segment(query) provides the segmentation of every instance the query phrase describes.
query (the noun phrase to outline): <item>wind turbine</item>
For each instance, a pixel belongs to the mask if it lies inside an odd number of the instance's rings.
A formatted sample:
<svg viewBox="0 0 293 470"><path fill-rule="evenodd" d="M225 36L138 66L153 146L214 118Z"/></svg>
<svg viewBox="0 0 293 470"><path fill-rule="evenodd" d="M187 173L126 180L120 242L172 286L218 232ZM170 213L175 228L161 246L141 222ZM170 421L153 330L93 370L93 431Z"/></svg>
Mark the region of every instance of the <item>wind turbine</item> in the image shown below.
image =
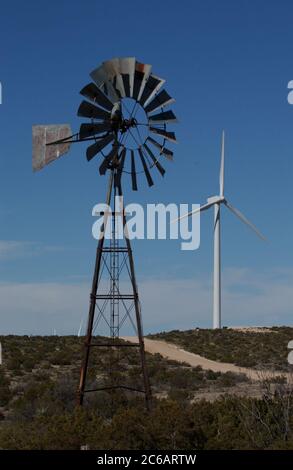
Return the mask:
<svg viewBox="0 0 293 470"><path fill-rule="evenodd" d="M264 236L257 229L240 211L232 206L227 200L224 195L225 169L225 134L223 130L222 135L221 158L219 181L219 195L213 196L208 198L206 203L199 208L184 215L177 220L179 220L192 215L198 212L204 211L214 206L214 262L213 285L213 329L221 328L221 236L220 229L221 205L223 205L227 208L243 222L251 228L261 239L265 240Z"/></svg>
<svg viewBox="0 0 293 470"><path fill-rule="evenodd" d="M84 318L82 318L80 324L77 335L79 338L81 335L82 329Z"/></svg>

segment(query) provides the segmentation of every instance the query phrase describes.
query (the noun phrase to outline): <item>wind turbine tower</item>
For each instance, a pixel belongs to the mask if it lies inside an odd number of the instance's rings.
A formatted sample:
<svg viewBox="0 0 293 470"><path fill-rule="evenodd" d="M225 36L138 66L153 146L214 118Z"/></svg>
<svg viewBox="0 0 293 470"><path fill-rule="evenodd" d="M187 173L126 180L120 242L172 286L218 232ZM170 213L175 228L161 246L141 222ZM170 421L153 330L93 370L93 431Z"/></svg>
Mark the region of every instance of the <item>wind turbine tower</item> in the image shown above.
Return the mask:
<svg viewBox="0 0 293 470"><path fill-rule="evenodd" d="M221 204L226 207L244 223L250 227L261 239L265 240L264 236L259 231L240 211L232 206L227 200L224 193L225 173L225 134L223 130L222 136L221 155L221 159L219 179L219 194L208 198L207 203L183 216L178 220L192 215L198 212L204 211L214 206L214 261L213 284L213 329L221 328Z"/></svg>

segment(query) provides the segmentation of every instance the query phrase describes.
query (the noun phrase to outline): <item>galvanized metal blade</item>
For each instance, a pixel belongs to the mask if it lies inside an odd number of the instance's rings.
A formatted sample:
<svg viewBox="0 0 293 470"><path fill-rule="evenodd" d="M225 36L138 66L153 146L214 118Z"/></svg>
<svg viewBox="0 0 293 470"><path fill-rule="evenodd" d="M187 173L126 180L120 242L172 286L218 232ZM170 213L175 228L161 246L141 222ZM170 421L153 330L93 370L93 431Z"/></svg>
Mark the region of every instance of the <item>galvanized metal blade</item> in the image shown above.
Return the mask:
<svg viewBox="0 0 293 470"><path fill-rule="evenodd" d="M155 147L159 149L161 154L163 154L167 159L172 160L173 160L173 152L165 147L163 146L158 142L154 139L150 137L148 137L147 140L148 142L152 143Z"/></svg>
<svg viewBox="0 0 293 470"><path fill-rule="evenodd" d="M121 73L124 89L124 95L122 96L130 97L132 96L133 90L134 77L135 69L135 57L127 57L125 58L121 58L119 59L120 69L120 75Z"/></svg>
<svg viewBox="0 0 293 470"><path fill-rule="evenodd" d="M132 185L132 189L135 191L137 191L137 181L136 174L135 161L134 150L131 150L131 171Z"/></svg>
<svg viewBox="0 0 293 470"><path fill-rule="evenodd" d="M153 112L159 108L162 108L174 102L175 100L164 90L162 90L159 94L155 96L153 100L144 108L147 113L149 113Z"/></svg>
<svg viewBox="0 0 293 470"><path fill-rule="evenodd" d="M100 166L99 169L99 173L102 175L104 175L109 167L109 165L112 161L117 155L118 148L114 145L112 149L109 153L104 159L104 160Z"/></svg>
<svg viewBox="0 0 293 470"><path fill-rule="evenodd" d="M157 159L154 155L151 150L147 145L145 142L144 147L148 153L154 164L162 176L164 176L165 172L165 170L161 165Z"/></svg>
<svg viewBox="0 0 293 470"><path fill-rule="evenodd" d="M123 148L120 154L119 159L119 166L116 174L115 175L115 186L119 188L121 184L122 173L124 168L126 153L126 148Z"/></svg>
<svg viewBox="0 0 293 470"><path fill-rule="evenodd" d="M146 177L147 181L149 186L153 186L153 184L154 184L148 168L142 151L141 148L138 148L138 150L141 160Z"/></svg>
<svg viewBox="0 0 293 470"><path fill-rule="evenodd" d="M110 111L111 111L114 105L104 93L93 83L90 83L84 87L80 92L80 94L91 100L95 102L100 106Z"/></svg>
<svg viewBox="0 0 293 470"><path fill-rule="evenodd" d="M86 154L87 158L88 162L89 161L98 153L110 143L112 142L114 138L113 134L111 134L109 135L95 143L88 147Z"/></svg>
<svg viewBox="0 0 293 470"><path fill-rule="evenodd" d="M148 116L150 124L151 123L165 123L163 124L170 122L177 122L177 119L173 112L169 110L152 116Z"/></svg>
<svg viewBox="0 0 293 470"><path fill-rule="evenodd" d="M172 142L177 143L176 137L174 132L170 132L166 131L163 129L161 129L150 126L149 129L151 132L159 135Z"/></svg>
<svg viewBox="0 0 293 470"><path fill-rule="evenodd" d="M152 74L151 73L145 85L144 89L142 93L139 101L142 106L145 106L152 99L155 94L162 86L165 82L165 80Z"/></svg>
<svg viewBox="0 0 293 470"><path fill-rule="evenodd" d="M142 63L136 62L135 65L134 84L132 97L136 100L138 101L140 99L141 95L143 92L146 83L151 71L151 65Z"/></svg>
<svg viewBox="0 0 293 470"><path fill-rule="evenodd" d="M122 75L123 84L124 88L125 94L126 97L130 97L132 92L131 90L130 79L129 75Z"/></svg>
<svg viewBox="0 0 293 470"><path fill-rule="evenodd" d="M81 124L79 134L80 139L82 139L98 134L111 131L111 124L106 122L104 123L96 123L98 124L85 123Z"/></svg>
<svg viewBox="0 0 293 470"><path fill-rule="evenodd" d="M133 191L137 191L137 185L136 174L135 165L134 150L132 150L130 151L131 155L131 179L132 187Z"/></svg>
<svg viewBox="0 0 293 470"><path fill-rule="evenodd" d="M111 82L109 81L108 76L105 69L104 70L103 64L96 69L94 70L89 74L98 87L99 89L100 87L113 103L117 102L119 99L119 97Z"/></svg>
<svg viewBox="0 0 293 470"><path fill-rule="evenodd" d="M125 96L124 95L124 89L122 77L120 74L120 62L119 58L114 58L114 59L107 61L103 62L103 69L105 70L108 80L108 81L112 83L115 90L119 97Z"/></svg>
<svg viewBox="0 0 293 470"><path fill-rule="evenodd" d="M93 104L86 101L83 101L80 105L78 111L78 116L92 118L102 120L110 120L111 116L109 112L97 107Z"/></svg>

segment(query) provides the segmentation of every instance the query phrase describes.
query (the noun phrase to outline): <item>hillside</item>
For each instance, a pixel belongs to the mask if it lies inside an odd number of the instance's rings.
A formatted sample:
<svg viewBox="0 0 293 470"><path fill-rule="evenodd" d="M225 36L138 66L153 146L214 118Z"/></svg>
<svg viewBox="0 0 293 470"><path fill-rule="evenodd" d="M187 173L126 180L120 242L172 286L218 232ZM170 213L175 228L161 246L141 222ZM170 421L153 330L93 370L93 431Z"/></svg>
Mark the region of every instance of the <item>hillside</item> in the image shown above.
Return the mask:
<svg viewBox="0 0 293 470"><path fill-rule="evenodd" d="M81 360L83 339L72 336L59 337L55 336L42 337L14 336L0 337L3 350L3 364L0 370L0 409L4 415L11 416L24 412L29 398L33 398L29 404L30 412L33 416L32 406L37 407L39 402L55 395L67 399L67 406L74 406L75 400L75 392L77 387ZM164 359L161 355L147 354L148 371L154 395L158 397L178 398L182 399L193 399L197 392L201 395L206 392L224 393L241 386L249 381L244 375L229 373L224 374L205 371L199 367L194 368L188 365ZM140 376L139 355L131 349L120 354L119 367L119 378L120 382L139 388L141 384ZM109 351L95 348L92 352L88 376L90 388L95 388L108 373L108 365L110 360ZM88 401L91 403L93 395L88 395Z"/></svg>
<svg viewBox="0 0 293 470"><path fill-rule="evenodd" d="M150 338L161 340L176 344L187 351L194 353L215 361L230 363L234 364L238 366L259 369L265 369L290 371L290 367L287 360L288 352L287 346L289 341L293 338L293 327L272 327L274 328L230 329L215 330L205 329L196 329L184 331L174 330L169 332L165 332L147 336Z"/></svg>
<svg viewBox="0 0 293 470"><path fill-rule="evenodd" d="M293 429L292 392L282 383L256 385L251 383L246 376L240 374L215 372L168 360L157 354L147 354L147 362L153 393L153 409L149 415L145 411L141 395L123 391L93 393L88 395L83 409L75 408L75 395L78 379L83 339L74 336L56 337L1 336L0 340L3 348L3 364L0 369L0 449L78 449L86 443L91 448L132 449L257 448L293 448L290 429ZM139 359L131 347L129 352L120 358L119 368L114 375L116 379L133 386L139 386ZM89 371L89 381L92 388L108 379L107 369L110 358L108 353L94 348ZM283 422L285 416L290 420L282 426L273 426L269 434L261 422L255 422L255 407L260 410L263 423L271 422L273 418L279 423ZM284 414L284 396L289 397L289 412ZM265 397L271 396L270 402L262 398L265 391ZM250 428L255 430L255 436L248 432Z"/></svg>

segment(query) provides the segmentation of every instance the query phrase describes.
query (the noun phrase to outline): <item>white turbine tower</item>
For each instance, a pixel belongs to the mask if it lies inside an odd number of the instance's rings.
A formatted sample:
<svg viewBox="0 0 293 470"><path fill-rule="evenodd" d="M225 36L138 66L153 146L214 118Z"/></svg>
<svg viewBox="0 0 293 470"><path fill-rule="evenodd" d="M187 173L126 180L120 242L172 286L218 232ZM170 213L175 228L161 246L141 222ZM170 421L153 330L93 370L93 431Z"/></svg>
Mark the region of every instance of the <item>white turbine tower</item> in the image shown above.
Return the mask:
<svg viewBox="0 0 293 470"><path fill-rule="evenodd" d="M237 209L232 206L227 200L224 195L224 185L225 177L224 173L225 161L225 135L223 130L222 137L221 160L219 180L220 191L219 195L214 196L207 199L207 203L203 205L199 208L184 215L180 219L190 216L195 213L204 211L214 206L214 262L213 285L213 329L221 328L221 238L220 227L221 207L222 203L226 207L243 222L251 228L261 239L266 240L263 236L253 224Z"/></svg>
<svg viewBox="0 0 293 470"><path fill-rule="evenodd" d="M84 318L82 318L80 324L77 335L79 338L81 335L82 329Z"/></svg>

